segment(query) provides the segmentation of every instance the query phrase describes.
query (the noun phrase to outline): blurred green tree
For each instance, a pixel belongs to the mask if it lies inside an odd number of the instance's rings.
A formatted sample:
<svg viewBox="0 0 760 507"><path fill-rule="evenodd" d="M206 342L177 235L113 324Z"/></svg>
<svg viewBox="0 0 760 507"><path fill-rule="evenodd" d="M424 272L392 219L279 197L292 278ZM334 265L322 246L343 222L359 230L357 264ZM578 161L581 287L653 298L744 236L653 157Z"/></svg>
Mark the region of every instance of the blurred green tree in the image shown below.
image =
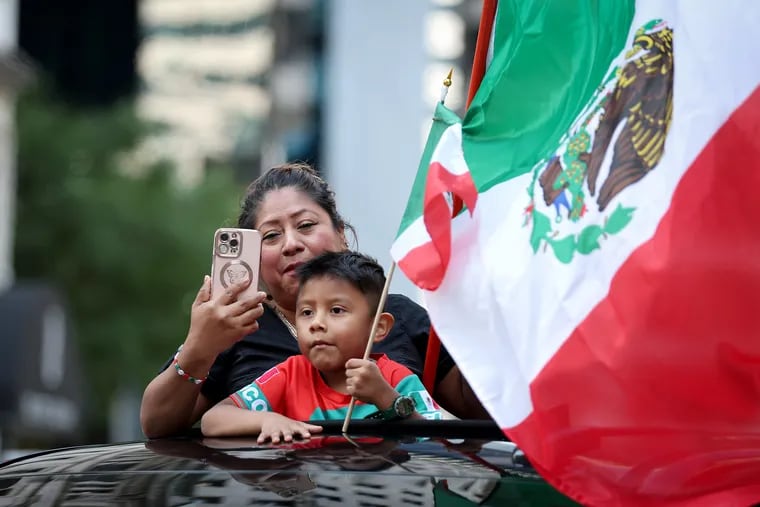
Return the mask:
<svg viewBox="0 0 760 507"><path fill-rule="evenodd" d="M139 393L185 337L189 321L190 306L204 276L210 269L212 232L219 226L233 224L242 188L233 181L231 170L216 169L208 174L200 185L186 189L173 184L171 164L164 163L127 173L122 166L123 155L133 149L149 129L135 115L129 103L96 110L74 109L38 90L23 96L18 104L18 167L17 220L14 255L16 276L20 279L42 279L57 286L67 300L75 338L79 346L90 401L87 440L104 440L110 399L117 389L130 388Z"/></svg>

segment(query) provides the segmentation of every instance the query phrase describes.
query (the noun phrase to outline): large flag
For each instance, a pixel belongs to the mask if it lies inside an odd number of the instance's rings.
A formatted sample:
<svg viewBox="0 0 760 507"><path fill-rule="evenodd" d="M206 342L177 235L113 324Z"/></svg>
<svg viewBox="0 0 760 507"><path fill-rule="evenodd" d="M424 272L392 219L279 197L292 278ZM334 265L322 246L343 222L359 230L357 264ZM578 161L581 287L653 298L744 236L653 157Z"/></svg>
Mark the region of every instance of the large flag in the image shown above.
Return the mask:
<svg viewBox="0 0 760 507"><path fill-rule="evenodd" d="M760 1L499 0L492 36L492 60L463 120L439 105L418 175L392 253L406 275L423 289L425 302L437 332L489 412L552 484L582 504L613 506L749 505L760 500L760 197L754 195L760 183ZM448 219L451 193L461 197L467 208L453 220Z"/></svg>

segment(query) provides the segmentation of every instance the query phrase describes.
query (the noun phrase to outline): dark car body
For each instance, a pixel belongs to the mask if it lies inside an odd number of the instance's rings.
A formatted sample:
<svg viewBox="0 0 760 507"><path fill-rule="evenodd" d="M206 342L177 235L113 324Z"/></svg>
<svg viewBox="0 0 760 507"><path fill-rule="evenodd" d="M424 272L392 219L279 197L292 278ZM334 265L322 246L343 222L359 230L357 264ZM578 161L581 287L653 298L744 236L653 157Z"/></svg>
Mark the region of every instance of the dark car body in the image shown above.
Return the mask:
<svg viewBox="0 0 760 507"><path fill-rule="evenodd" d="M461 506L470 505L554 506L575 505L540 478L511 443L490 423L451 421L390 423L359 421L351 426L351 436L341 435L339 425L325 422L325 433L312 439L279 445L257 444L255 438L207 439L196 433L183 437L132 443L64 448L18 458L0 465L0 506L13 505L81 506L86 505L162 506L213 505L417 505Z"/></svg>

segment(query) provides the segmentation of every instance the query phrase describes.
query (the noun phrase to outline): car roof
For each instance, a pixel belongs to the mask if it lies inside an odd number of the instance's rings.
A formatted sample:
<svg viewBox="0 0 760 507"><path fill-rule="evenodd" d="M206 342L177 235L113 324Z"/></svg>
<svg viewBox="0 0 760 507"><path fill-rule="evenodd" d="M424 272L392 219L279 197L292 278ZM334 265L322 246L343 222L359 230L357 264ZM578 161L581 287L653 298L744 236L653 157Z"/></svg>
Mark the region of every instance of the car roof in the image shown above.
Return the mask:
<svg viewBox="0 0 760 507"><path fill-rule="evenodd" d="M255 437L214 439L204 438L196 431L180 437L119 444L72 447L41 452L12 460L0 466L0 505L4 496L15 502L56 505L106 505L127 500L142 505L246 505L257 504L286 505L438 505L503 505L507 500L512 505L575 505L540 478L511 442L489 422L438 421L434 424L392 424L375 421L362 421L351 428L351 435L342 435L334 423L324 422L325 434L307 440L278 445L256 443Z"/></svg>

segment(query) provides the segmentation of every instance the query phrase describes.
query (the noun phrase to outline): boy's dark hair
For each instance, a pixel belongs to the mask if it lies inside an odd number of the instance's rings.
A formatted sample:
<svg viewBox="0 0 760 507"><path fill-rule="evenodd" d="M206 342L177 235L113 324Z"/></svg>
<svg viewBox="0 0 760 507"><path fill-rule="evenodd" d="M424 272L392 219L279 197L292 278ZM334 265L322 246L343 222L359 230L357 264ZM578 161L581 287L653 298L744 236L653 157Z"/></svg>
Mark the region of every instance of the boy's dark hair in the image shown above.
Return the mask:
<svg viewBox="0 0 760 507"><path fill-rule="evenodd" d="M385 283L385 276L382 268L373 258L357 252L347 250L338 252L326 252L315 257L298 267L297 274L300 286L303 287L306 282L312 279L322 277L329 277L348 282L365 295L372 313L376 312Z"/></svg>

